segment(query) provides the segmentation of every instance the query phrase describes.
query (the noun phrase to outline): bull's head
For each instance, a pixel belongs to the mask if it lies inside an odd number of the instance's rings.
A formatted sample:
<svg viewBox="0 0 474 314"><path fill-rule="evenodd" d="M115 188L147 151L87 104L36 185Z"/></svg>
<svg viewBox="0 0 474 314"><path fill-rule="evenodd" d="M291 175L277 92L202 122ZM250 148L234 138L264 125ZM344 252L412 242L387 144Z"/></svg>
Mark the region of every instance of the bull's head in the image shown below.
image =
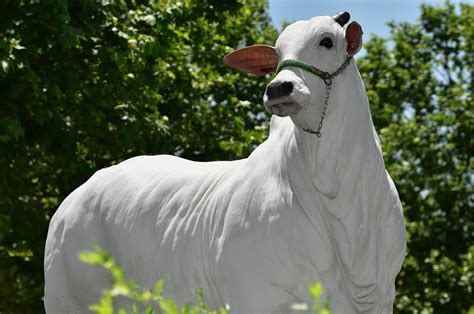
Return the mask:
<svg viewBox="0 0 474 314"><path fill-rule="evenodd" d="M359 51L362 45L362 30L359 24L355 21L349 24L346 29L342 28L350 19L349 13L343 12L333 16L316 17L306 21L299 21L288 26L278 37L275 47L262 45L251 46L237 50L226 56L224 60L227 65L243 71L261 76L277 70L278 74L267 86L264 96L264 106L270 113L281 117L290 116L296 125L306 130L311 130L318 126L319 118L323 113L332 79L341 72L341 66L347 66L349 59Z"/></svg>

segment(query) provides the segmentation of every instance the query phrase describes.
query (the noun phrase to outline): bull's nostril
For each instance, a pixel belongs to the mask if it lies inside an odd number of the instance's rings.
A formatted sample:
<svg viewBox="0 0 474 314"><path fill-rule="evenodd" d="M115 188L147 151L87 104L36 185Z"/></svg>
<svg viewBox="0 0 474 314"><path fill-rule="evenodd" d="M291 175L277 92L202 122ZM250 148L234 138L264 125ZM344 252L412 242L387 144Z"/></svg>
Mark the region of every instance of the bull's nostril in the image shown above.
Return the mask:
<svg viewBox="0 0 474 314"><path fill-rule="evenodd" d="M291 94L291 93L293 90L293 83L289 82L284 82L282 85L282 89L283 93L287 95Z"/></svg>
<svg viewBox="0 0 474 314"><path fill-rule="evenodd" d="M286 96L289 96L293 91L294 87L292 82L272 82L267 86L266 93L268 99L274 99Z"/></svg>

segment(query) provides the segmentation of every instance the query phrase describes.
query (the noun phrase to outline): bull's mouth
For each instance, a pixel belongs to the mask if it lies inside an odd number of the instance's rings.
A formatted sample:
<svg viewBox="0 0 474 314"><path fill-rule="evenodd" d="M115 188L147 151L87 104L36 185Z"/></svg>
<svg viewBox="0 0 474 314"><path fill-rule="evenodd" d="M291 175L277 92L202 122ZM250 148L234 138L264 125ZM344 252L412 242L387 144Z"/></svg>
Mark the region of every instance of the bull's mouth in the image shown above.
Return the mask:
<svg viewBox="0 0 474 314"><path fill-rule="evenodd" d="M301 106L292 99L289 97L280 97L282 98L273 99L268 101L265 105L268 111L272 114L276 115L280 117L284 117L298 113L301 109Z"/></svg>

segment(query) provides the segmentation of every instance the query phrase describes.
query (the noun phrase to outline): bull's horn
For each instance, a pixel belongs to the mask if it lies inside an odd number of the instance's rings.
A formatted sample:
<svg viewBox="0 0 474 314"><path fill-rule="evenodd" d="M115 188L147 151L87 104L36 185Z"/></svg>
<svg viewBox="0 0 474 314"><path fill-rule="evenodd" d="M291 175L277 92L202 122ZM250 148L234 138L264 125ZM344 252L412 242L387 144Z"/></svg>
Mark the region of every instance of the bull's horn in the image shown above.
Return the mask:
<svg viewBox="0 0 474 314"><path fill-rule="evenodd" d="M332 16L332 18L334 18L336 22L342 26L344 26L350 19L350 14L347 12L340 12L335 15Z"/></svg>

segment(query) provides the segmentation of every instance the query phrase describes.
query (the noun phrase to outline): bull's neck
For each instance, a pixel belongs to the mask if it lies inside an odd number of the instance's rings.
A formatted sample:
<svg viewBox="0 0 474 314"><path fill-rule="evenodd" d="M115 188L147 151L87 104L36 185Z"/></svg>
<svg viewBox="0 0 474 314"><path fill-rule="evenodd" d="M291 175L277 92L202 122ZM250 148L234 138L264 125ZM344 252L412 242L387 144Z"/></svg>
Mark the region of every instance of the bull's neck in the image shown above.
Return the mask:
<svg viewBox="0 0 474 314"><path fill-rule="evenodd" d="M288 151L288 163L290 178L293 184L302 184L309 185L327 196L331 198L335 196L337 192L336 172L340 157L335 153L340 150L335 146L340 146L326 132L320 137L306 132L299 128L294 127L293 136L289 144ZM298 183L295 181L305 181Z"/></svg>
<svg viewBox="0 0 474 314"><path fill-rule="evenodd" d="M334 81L329 100L327 114L321 132L321 137L307 132L296 126L293 129L293 135L288 148L288 163L297 163L301 165L293 165L293 169L298 169L298 177L292 175L293 181L304 176L308 177L315 189L330 198L336 197L340 179L353 156L360 153L363 148L364 143L372 138L372 123L368 107L368 103L362 81L356 67L353 65L348 68L346 73Z"/></svg>

